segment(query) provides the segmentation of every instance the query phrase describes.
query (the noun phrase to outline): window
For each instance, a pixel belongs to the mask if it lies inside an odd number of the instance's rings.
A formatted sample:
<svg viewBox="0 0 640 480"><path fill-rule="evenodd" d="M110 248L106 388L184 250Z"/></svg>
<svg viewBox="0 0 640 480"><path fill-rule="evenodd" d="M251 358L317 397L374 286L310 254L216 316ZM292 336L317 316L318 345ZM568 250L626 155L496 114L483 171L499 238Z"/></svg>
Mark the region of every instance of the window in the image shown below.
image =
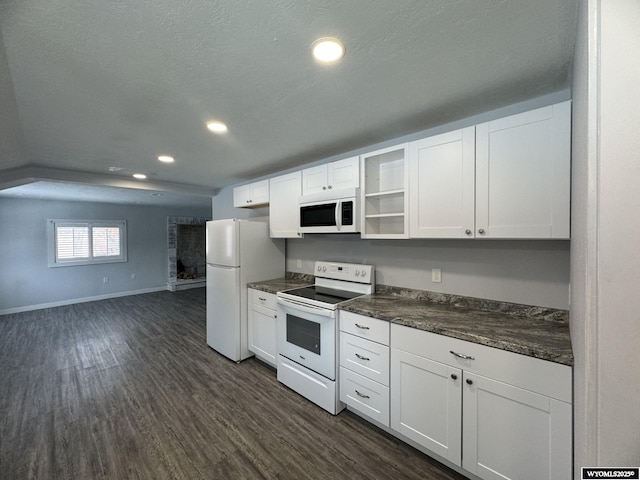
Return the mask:
<svg viewBox="0 0 640 480"><path fill-rule="evenodd" d="M104 221L48 220L49 236L49 266L60 266L120 262L126 262L126 221Z"/></svg>

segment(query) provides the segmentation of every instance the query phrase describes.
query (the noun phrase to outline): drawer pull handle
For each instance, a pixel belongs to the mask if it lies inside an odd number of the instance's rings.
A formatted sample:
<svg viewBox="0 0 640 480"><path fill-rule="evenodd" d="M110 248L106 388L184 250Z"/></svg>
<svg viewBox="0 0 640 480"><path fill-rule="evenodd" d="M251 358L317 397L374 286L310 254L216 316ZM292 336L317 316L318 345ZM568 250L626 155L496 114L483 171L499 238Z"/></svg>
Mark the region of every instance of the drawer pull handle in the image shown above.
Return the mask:
<svg viewBox="0 0 640 480"><path fill-rule="evenodd" d="M475 357L470 356L455 352L456 351L450 351L450 353L459 358L469 360L475 360Z"/></svg>
<svg viewBox="0 0 640 480"><path fill-rule="evenodd" d="M370 360L370 358L363 356L357 353L355 353L355 355L358 359L368 361Z"/></svg>
<svg viewBox="0 0 640 480"><path fill-rule="evenodd" d="M357 390L355 390L356 393L359 397L364 398L368 398L366 399L370 398L370 396L363 394Z"/></svg>
<svg viewBox="0 0 640 480"><path fill-rule="evenodd" d="M369 328L371 327L361 325L357 323L356 322L355 326L360 329L367 330L371 329Z"/></svg>
<svg viewBox="0 0 640 480"><path fill-rule="evenodd" d="M264 301L262 302L266 301L266 298L258 297L260 301Z"/></svg>

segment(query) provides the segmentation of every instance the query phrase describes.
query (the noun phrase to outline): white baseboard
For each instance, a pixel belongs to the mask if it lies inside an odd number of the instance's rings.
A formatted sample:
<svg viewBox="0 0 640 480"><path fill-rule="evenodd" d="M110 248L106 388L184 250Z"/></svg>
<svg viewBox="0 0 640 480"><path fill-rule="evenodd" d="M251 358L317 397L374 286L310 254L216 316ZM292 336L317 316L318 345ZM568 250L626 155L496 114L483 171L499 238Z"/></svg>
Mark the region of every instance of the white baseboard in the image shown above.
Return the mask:
<svg viewBox="0 0 640 480"><path fill-rule="evenodd" d="M94 301L120 297L156 292L166 290L166 286L159 287L156 287L131 291L113 293L81 298L71 299L54 302L18 307L8 309L0 310L0 315L4 315L42 309Z"/></svg>

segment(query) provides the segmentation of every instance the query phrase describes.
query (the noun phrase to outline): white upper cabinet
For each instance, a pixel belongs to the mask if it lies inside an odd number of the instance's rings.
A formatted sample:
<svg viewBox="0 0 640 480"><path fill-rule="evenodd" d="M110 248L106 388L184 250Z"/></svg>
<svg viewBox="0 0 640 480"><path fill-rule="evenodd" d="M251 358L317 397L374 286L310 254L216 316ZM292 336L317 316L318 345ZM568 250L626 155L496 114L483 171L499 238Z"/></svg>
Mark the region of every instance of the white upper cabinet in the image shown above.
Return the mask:
<svg viewBox="0 0 640 480"><path fill-rule="evenodd" d="M410 236L426 238L473 238L475 229L475 127L463 129L424 139L410 143Z"/></svg>
<svg viewBox="0 0 640 480"><path fill-rule="evenodd" d="M298 202L302 189L302 172L298 171L292 173L272 178L269 181L270 200L269 201L269 211L270 238L298 238L303 236L299 231L300 225L300 211Z"/></svg>
<svg viewBox="0 0 640 480"><path fill-rule="evenodd" d="M251 208L259 206L263 206L269 203L269 180L263 180L261 181L255 182L237 187L234 188L233 193L233 203L234 207L244 207Z"/></svg>
<svg viewBox="0 0 640 480"><path fill-rule="evenodd" d="M527 238L568 239L570 235L570 188L571 102L562 103L485 123L476 126L476 238Z"/></svg>
<svg viewBox="0 0 640 480"><path fill-rule="evenodd" d="M359 185L359 156L349 158L305 169L302 172L302 194L307 195L329 190L338 190L348 188L357 188Z"/></svg>
<svg viewBox="0 0 640 480"><path fill-rule="evenodd" d="M564 102L410 143L410 209L411 213L410 236L416 238L569 239L570 181L571 103Z"/></svg>
<svg viewBox="0 0 640 480"><path fill-rule="evenodd" d="M361 238L408 238L408 214L409 198L407 190L408 182L408 155L409 143L405 143L373 152L361 156L362 183L361 194Z"/></svg>

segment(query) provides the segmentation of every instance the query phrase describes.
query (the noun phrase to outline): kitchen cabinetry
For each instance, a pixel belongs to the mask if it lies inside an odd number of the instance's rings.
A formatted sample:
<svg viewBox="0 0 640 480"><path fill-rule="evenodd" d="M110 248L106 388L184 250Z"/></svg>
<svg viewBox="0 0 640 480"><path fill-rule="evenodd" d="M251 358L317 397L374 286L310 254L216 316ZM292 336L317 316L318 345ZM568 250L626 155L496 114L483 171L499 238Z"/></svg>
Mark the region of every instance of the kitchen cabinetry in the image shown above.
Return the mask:
<svg viewBox="0 0 640 480"><path fill-rule="evenodd" d="M423 139L410 143L410 236L425 238L473 238L475 230L475 126Z"/></svg>
<svg viewBox="0 0 640 480"><path fill-rule="evenodd" d="M389 427L389 323L384 321L359 315L350 312L340 311L340 400L353 410L385 427Z"/></svg>
<svg viewBox="0 0 640 480"><path fill-rule="evenodd" d="M362 225L361 234L362 238L408 238L408 221L409 199L407 191L408 181L408 142L396 146L372 152L361 156L362 185L361 194L361 215Z"/></svg>
<svg viewBox="0 0 640 480"><path fill-rule="evenodd" d="M571 367L393 324L391 328L390 407L392 429L465 470L485 479L571 478Z"/></svg>
<svg viewBox="0 0 640 480"><path fill-rule="evenodd" d="M248 289L248 298L250 303L248 310L248 336L249 350L254 353L256 357L276 368L277 366L277 351L276 330L277 310L276 295L258 290L252 289Z"/></svg>
<svg viewBox="0 0 640 480"><path fill-rule="evenodd" d="M417 141L411 143L411 237L435 238L569 239L571 111L570 101L557 104Z"/></svg>
<svg viewBox="0 0 640 480"><path fill-rule="evenodd" d="M359 157L349 158L302 170L302 195L308 195L328 190L336 190L359 187Z"/></svg>
<svg viewBox="0 0 640 480"><path fill-rule="evenodd" d="M272 178L269 181L269 205L270 213L269 217L270 233L270 238L300 238L302 235L299 230L300 226L300 212L298 200L302 192L302 171L292 173Z"/></svg>
<svg viewBox="0 0 640 480"><path fill-rule="evenodd" d="M242 207L251 208L265 205L269 203L269 180L264 180L255 182L237 187L234 188L233 193L233 203L234 207Z"/></svg>
<svg viewBox="0 0 640 480"><path fill-rule="evenodd" d="M561 103L481 124L476 126L476 236L491 238L569 238L571 118L571 102Z"/></svg>

